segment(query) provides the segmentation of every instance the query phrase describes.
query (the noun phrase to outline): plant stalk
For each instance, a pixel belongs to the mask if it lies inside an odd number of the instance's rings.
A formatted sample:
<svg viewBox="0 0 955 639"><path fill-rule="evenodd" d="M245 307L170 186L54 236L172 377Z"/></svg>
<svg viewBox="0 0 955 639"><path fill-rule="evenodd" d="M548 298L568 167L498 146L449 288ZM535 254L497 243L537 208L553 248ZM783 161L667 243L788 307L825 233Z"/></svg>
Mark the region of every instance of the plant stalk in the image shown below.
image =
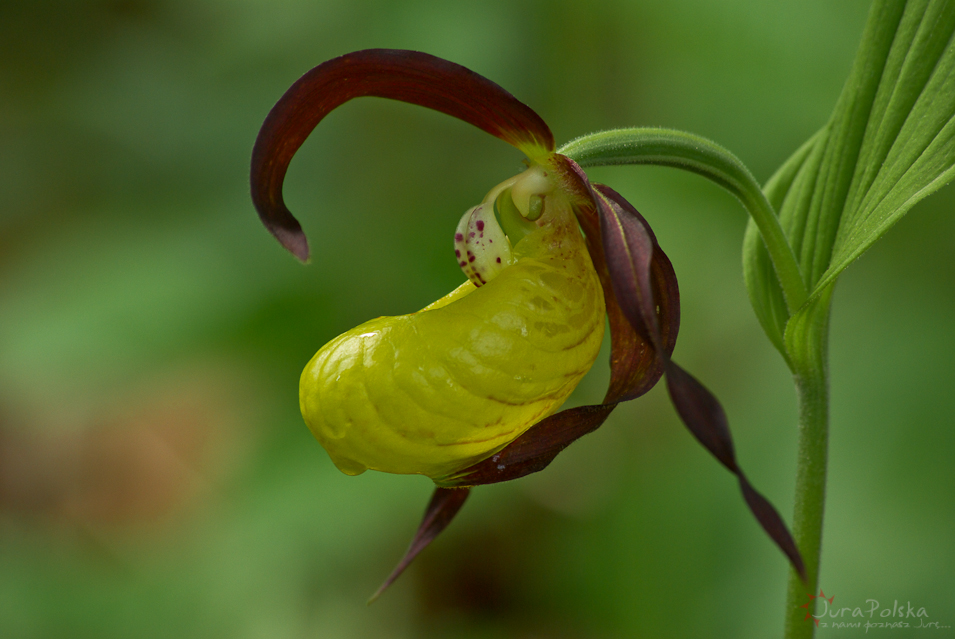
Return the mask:
<svg viewBox="0 0 955 639"><path fill-rule="evenodd" d="M828 376L828 327L831 293L831 286L810 312L811 319L803 324L804 329L787 336L794 367L794 380L797 392L799 436L793 524L793 536L804 561L807 577L806 583L790 568L785 615L785 639L812 639L817 624L806 614L815 612L814 600L809 595L817 595L819 590L819 575L827 474L829 417L828 410L829 393ZM801 607L809 601L809 608Z"/></svg>

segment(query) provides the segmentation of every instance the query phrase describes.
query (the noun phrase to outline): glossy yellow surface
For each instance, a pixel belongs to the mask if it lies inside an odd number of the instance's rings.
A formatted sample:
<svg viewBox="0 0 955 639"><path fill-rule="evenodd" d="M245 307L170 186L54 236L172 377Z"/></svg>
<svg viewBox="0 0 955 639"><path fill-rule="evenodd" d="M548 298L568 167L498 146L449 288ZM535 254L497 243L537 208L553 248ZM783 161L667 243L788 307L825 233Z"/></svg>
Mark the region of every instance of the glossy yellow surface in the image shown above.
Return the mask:
<svg viewBox="0 0 955 639"><path fill-rule="evenodd" d="M370 469L395 473L419 473L436 479L468 466L496 452L563 403L596 358L604 332L604 301L600 285L570 206L554 206L539 220L540 227L513 247L518 262L502 270L493 280L478 289L469 281L445 297L414 314L373 319L332 340L317 353L303 371L300 388L301 410L308 426L342 472L355 475Z"/></svg>

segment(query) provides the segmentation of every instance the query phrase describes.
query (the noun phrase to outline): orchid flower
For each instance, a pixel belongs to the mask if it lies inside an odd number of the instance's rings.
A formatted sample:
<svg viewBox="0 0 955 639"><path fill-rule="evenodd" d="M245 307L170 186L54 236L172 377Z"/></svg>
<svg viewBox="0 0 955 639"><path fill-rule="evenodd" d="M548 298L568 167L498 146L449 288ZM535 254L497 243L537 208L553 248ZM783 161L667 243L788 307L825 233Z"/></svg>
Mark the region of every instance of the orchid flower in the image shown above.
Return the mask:
<svg viewBox="0 0 955 639"><path fill-rule="evenodd" d="M737 463L725 413L710 391L670 359L679 329L679 295L675 272L646 221L624 198L607 186L591 183L575 160L555 152L553 135L541 117L498 85L459 65L421 52L365 49L320 64L295 82L269 113L258 136L252 156L251 193L261 220L282 245L303 262L310 256L305 234L282 200L282 185L290 160L317 124L333 109L358 96L384 97L428 107L470 123L523 151L528 169L492 188L480 203L466 211L454 230L453 254L468 280L446 296L414 314L374 319L330 341L315 354L301 376L300 401L305 422L341 471L352 475L371 470L428 475L437 486L411 547L379 593L449 524L474 486L511 480L542 470L570 443L599 427L618 404L641 396L665 376L672 403L691 433L737 477L748 508L801 575L802 559L783 521L768 501L753 489ZM611 340L610 385L602 404L557 411L597 358L607 316Z"/></svg>

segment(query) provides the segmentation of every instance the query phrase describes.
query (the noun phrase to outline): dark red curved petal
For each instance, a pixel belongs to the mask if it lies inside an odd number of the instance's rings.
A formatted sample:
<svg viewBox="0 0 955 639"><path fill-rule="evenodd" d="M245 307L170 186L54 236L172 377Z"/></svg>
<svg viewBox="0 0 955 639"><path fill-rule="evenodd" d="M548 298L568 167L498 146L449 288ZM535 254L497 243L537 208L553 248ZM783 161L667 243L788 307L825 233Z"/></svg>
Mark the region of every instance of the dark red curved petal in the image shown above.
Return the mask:
<svg viewBox="0 0 955 639"><path fill-rule="evenodd" d="M614 289L622 310L638 333L647 336L662 359L670 397L681 419L693 435L726 467L737 476L747 505L764 530L789 559L796 571L805 579L805 568L799 551L783 520L773 506L752 487L738 465L726 415L718 401L701 383L671 360L670 355L664 348L654 299L649 265L655 242L644 220L624 198L607 186L597 186L602 238Z"/></svg>
<svg viewBox="0 0 955 639"><path fill-rule="evenodd" d="M379 597L403 572L418 554L426 547L448 526L462 506L469 494L469 488L455 488L451 489L438 487L435 491L427 507L421 523L405 555L390 575L369 600L369 604Z"/></svg>
<svg viewBox="0 0 955 639"><path fill-rule="evenodd" d="M371 96L398 100L434 109L470 123L518 148L530 157L553 151L555 144L549 128L537 114L498 85L460 65L420 52L400 50L370 49L347 54L317 66L296 81L271 110L259 133L252 154L251 179L252 198L263 224L288 250L304 261L308 258L308 245L300 225L284 204L282 196L282 184L291 158L318 123L332 110L353 98Z"/></svg>

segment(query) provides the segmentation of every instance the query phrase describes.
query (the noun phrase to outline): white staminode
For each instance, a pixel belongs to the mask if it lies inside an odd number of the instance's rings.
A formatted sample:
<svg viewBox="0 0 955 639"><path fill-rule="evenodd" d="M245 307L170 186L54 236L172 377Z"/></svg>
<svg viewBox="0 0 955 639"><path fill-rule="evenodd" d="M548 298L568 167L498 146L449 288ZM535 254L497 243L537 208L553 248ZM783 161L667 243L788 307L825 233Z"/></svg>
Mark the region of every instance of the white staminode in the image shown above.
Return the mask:
<svg viewBox="0 0 955 639"><path fill-rule="evenodd" d="M543 197L553 191L554 184L543 167L539 166L534 166L518 176L511 190L511 198L523 217L529 220L535 220L539 218L542 212L543 204Z"/></svg>
<svg viewBox="0 0 955 639"><path fill-rule="evenodd" d="M494 216L493 202L486 202L469 210L462 216L455 233L454 242L455 254L464 274L478 287L487 283L501 271L515 261L512 255L510 242Z"/></svg>

